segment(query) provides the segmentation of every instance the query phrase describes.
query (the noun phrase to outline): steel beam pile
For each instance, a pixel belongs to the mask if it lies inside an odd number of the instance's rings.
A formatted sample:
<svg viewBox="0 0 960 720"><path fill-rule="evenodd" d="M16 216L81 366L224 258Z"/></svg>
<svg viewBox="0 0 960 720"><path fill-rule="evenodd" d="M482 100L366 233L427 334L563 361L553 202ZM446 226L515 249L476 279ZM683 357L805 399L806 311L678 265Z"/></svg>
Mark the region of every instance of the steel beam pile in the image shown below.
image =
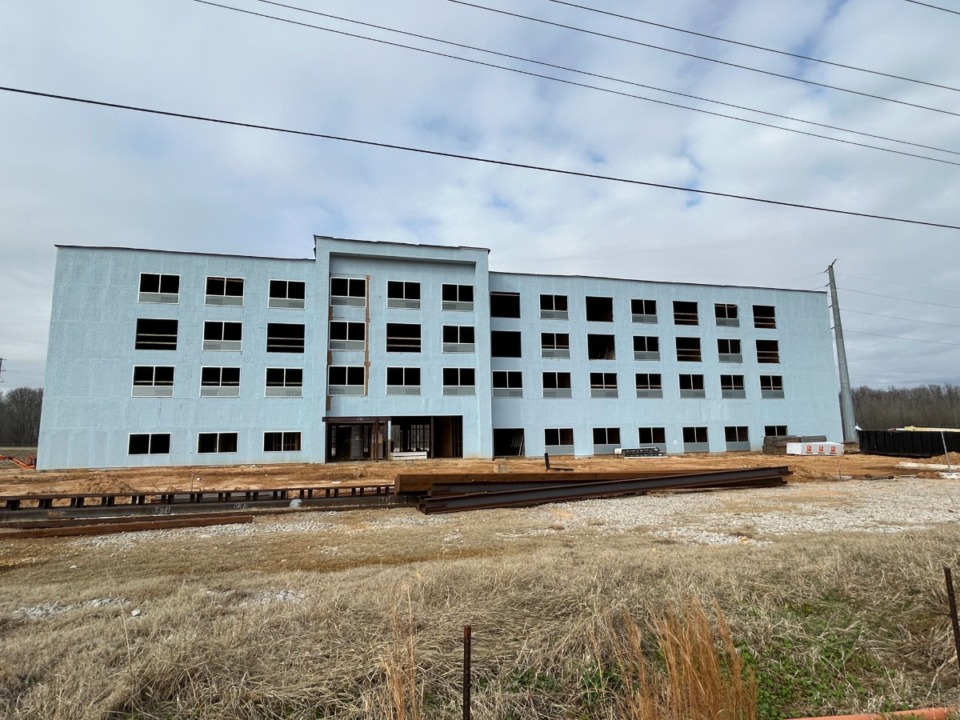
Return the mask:
<svg viewBox="0 0 960 720"><path fill-rule="evenodd" d="M420 500L419 509L426 514L458 512L468 510L513 507L526 507L556 502L637 495L655 491L699 490L752 487L766 487L785 484L789 469L786 465L777 467L713 471L686 474L560 484L549 480L519 484L493 482L485 484L436 483L429 495Z"/></svg>

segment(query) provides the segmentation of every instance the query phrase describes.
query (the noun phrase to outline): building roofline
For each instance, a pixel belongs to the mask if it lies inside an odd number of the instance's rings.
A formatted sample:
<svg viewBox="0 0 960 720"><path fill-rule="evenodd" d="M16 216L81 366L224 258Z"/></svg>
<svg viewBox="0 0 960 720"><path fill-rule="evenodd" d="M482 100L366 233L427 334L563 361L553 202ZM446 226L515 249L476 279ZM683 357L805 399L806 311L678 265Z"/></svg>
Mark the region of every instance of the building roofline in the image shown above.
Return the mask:
<svg viewBox="0 0 960 720"><path fill-rule="evenodd" d="M434 249L475 251L486 252L489 256L491 249L475 246L451 245L443 245L424 243L409 243L394 241L389 241L371 240L351 238L342 238L329 236L318 235L314 234L314 241L328 240L360 243L383 246L384 245L390 245L409 248L421 248Z"/></svg>
<svg viewBox="0 0 960 720"><path fill-rule="evenodd" d="M549 273L535 273L513 272L490 270L490 275L501 275L527 277L596 280L639 283L662 285L679 285L695 287L765 290L779 292L796 292L816 294L827 294L827 290L811 290L764 286L708 283L704 282L700 283L664 280L651 280L639 278L630 278L606 276L572 275Z"/></svg>
<svg viewBox="0 0 960 720"><path fill-rule="evenodd" d="M104 250L154 253L184 255L226 258L233 258L263 260L314 262L314 258L306 257L284 257L227 253L176 250L119 246L79 245L55 243L54 246L59 249Z"/></svg>

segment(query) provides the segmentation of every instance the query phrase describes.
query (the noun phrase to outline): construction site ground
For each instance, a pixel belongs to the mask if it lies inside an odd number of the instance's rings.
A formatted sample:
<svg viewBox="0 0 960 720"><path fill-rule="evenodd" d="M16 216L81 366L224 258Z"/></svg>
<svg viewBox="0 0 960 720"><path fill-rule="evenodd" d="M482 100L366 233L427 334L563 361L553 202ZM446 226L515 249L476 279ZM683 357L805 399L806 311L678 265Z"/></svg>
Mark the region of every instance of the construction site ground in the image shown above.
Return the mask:
<svg viewBox="0 0 960 720"><path fill-rule="evenodd" d="M41 493L162 492L233 489L311 487L332 484L347 486L358 484L382 482L391 483L398 473L501 473L542 471L544 466L543 458L508 458L491 460L449 459L422 461L388 461L345 463L135 468L55 471L40 472L20 469L13 465L0 466L0 496ZM596 472L635 469L645 472L661 470L667 471L746 468L787 465L792 472L790 482L828 481L849 478L876 478L908 474L935 477L937 471L905 470L898 465L906 458L851 453L840 457L764 455L757 453L722 453L620 459L612 456L577 459L570 457L551 457L551 467ZM960 466L960 454L952 453L951 465ZM943 464L947 458L939 457L921 463Z"/></svg>

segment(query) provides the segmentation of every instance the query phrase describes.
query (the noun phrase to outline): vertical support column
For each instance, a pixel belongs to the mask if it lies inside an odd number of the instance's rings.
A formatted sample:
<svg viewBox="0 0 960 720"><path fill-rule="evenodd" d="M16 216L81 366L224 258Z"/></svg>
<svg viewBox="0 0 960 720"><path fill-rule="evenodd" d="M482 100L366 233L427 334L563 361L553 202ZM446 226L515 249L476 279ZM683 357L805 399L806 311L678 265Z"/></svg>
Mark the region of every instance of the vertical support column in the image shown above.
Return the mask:
<svg viewBox="0 0 960 720"><path fill-rule="evenodd" d="M828 267L829 282L835 339L839 369L840 385L840 408L844 443L857 441L851 390L841 320L835 277L833 269L836 259Z"/></svg>

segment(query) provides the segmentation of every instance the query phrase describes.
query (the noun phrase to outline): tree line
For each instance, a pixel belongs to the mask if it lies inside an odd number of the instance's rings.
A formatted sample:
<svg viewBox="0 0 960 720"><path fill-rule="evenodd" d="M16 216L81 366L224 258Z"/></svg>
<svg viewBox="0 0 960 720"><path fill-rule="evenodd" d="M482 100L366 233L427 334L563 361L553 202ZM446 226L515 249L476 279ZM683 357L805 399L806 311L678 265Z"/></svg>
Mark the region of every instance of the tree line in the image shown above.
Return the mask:
<svg viewBox="0 0 960 720"><path fill-rule="evenodd" d="M880 389L861 387L852 390L855 420L862 429L879 430L897 427L912 426L960 428L960 385L929 385L912 388L898 388Z"/></svg>
<svg viewBox="0 0 960 720"><path fill-rule="evenodd" d="M21 446L36 447L38 439L43 392L42 388L17 388L4 392L0 391L0 446Z"/></svg>

